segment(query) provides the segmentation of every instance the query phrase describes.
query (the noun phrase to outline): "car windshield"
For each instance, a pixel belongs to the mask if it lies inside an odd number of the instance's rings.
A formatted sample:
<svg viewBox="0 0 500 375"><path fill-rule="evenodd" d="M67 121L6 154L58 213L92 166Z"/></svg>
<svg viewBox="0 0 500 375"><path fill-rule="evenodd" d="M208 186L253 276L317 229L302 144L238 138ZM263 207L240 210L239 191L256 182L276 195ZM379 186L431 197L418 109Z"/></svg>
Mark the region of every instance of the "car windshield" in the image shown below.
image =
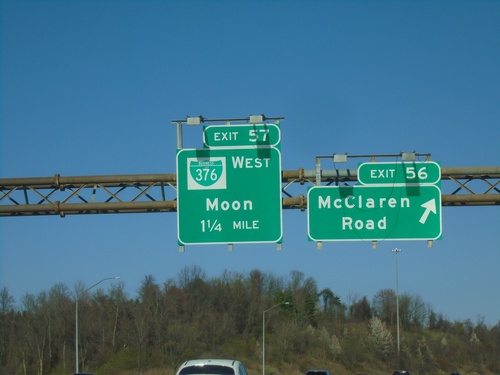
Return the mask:
<svg viewBox="0 0 500 375"><path fill-rule="evenodd" d="M233 368L225 366L217 365L203 365L201 366L189 366L184 368L180 371L179 375L235 375Z"/></svg>

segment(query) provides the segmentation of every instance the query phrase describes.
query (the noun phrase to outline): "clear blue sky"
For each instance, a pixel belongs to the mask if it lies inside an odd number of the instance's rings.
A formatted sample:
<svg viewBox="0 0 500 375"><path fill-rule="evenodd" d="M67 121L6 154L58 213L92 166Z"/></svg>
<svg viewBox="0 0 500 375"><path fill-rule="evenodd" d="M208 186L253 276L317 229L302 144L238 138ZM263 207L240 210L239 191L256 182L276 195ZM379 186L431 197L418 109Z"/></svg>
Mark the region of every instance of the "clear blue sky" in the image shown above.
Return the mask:
<svg viewBox="0 0 500 375"><path fill-rule="evenodd" d="M0 2L1 47L0 62L1 177L78 176L159 173L175 173L176 129L169 121L198 113L208 118L239 117L262 113L286 118L282 123L282 169L315 169L315 156L337 153L362 154L391 154L406 150L428 153L444 167L500 166L500 2L496 1L7 1ZM219 276L223 271L248 272L256 268L285 278L293 269L315 278L320 288L328 287L347 304L353 295L372 297L378 290L395 287L395 246L404 250L399 256L399 292L417 295L450 320L483 319L490 325L500 321L500 207L444 207L443 212L443 238L430 249L421 241L384 241L374 251L368 242L330 242L320 251L307 238L307 213L285 209L283 251L277 251L274 245L238 245L231 254L224 245L188 246L185 253L178 253L175 213L0 218L0 282L20 303L24 294L46 291L61 281L72 290L79 281L89 286L103 278L118 275L132 298L146 275L152 274L159 283L176 276L184 266L199 265L210 276ZM201 147L200 127L185 132L185 147Z"/></svg>

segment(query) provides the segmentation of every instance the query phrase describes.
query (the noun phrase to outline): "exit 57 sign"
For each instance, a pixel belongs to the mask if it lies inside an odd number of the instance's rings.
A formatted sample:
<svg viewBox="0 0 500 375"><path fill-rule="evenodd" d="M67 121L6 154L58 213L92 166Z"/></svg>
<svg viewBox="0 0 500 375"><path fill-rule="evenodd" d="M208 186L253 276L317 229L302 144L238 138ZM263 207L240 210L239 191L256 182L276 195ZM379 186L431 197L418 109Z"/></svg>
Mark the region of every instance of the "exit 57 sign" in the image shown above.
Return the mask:
<svg viewBox="0 0 500 375"><path fill-rule="evenodd" d="M270 243L282 241L281 165L281 152L275 145L279 145L279 130L278 126L256 125L206 127L205 141L211 148L199 149L182 149L177 153L178 240L181 245L197 244L233 243Z"/></svg>

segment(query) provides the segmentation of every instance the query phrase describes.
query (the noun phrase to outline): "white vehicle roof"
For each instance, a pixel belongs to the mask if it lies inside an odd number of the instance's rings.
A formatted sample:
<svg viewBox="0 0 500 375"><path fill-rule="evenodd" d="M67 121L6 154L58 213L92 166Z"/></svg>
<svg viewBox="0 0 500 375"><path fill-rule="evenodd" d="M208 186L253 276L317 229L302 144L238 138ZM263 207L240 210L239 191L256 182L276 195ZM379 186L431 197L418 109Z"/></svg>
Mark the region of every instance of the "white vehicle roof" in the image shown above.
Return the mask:
<svg viewBox="0 0 500 375"><path fill-rule="evenodd" d="M176 373L178 375L248 375L242 363L239 361L231 359L194 359L183 362L179 367Z"/></svg>

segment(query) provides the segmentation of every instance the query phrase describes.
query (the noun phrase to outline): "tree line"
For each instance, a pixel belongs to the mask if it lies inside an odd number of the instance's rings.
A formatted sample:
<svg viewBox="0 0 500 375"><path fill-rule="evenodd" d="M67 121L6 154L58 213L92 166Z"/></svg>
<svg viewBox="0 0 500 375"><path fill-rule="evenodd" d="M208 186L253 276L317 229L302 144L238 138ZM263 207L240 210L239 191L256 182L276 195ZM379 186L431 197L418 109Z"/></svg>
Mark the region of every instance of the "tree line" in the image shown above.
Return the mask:
<svg viewBox="0 0 500 375"><path fill-rule="evenodd" d="M286 365L300 373L315 363L328 363L351 372L377 368L385 369L406 368L417 374L448 373L456 369L484 374L500 374L500 322L491 328L482 321L450 321L438 313L418 295L399 294L400 348L398 353L396 339L396 293L391 289L380 290L370 300L366 296L350 295L345 302L329 288L319 290L316 281L299 271L292 271L288 276L277 276L256 270L246 273L225 271L218 277L209 278L199 266L183 268L176 278L158 283L152 275L145 276L134 298L128 297L122 282L113 283L107 291L98 287L92 293L80 282L73 291L62 283L36 295L26 294L18 304L4 286L0 291L0 374L71 374L75 367L75 295L78 295L79 333L79 371L91 371L95 374L118 374L155 368L173 369L183 360L198 357L221 357L242 359L255 374L261 372L262 350L262 326L265 321L267 373L278 372ZM263 312L271 307L266 314L263 322Z"/></svg>

